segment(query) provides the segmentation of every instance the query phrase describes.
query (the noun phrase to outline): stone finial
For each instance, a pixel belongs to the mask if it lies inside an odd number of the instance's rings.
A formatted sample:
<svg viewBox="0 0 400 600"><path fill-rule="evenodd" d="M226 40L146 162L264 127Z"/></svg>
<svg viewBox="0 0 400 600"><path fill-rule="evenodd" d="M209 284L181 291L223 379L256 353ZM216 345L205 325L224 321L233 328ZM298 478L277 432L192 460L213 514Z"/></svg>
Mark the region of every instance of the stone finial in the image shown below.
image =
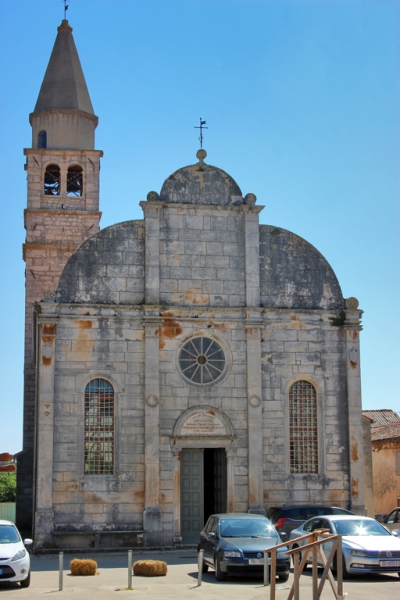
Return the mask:
<svg viewBox="0 0 400 600"><path fill-rule="evenodd" d="M154 191L150 191L147 195L147 201L154 202L159 200L160 199L158 193Z"/></svg>
<svg viewBox="0 0 400 600"><path fill-rule="evenodd" d="M348 297L345 302L346 308L353 309L357 309L359 306L359 302L357 298L353 297Z"/></svg>
<svg viewBox="0 0 400 600"><path fill-rule="evenodd" d="M52 290L44 290L42 294L41 301L46 302L54 302L56 298L56 292Z"/></svg>
<svg viewBox="0 0 400 600"><path fill-rule="evenodd" d="M255 194L251 193L249 193L245 195L244 199L244 203L248 205L254 206L256 202L257 198Z"/></svg>
<svg viewBox="0 0 400 600"><path fill-rule="evenodd" d="M207 152L203 149L199 149L196 154L196 156L199 160L199 163L202 164L207 155Z"/></svg>

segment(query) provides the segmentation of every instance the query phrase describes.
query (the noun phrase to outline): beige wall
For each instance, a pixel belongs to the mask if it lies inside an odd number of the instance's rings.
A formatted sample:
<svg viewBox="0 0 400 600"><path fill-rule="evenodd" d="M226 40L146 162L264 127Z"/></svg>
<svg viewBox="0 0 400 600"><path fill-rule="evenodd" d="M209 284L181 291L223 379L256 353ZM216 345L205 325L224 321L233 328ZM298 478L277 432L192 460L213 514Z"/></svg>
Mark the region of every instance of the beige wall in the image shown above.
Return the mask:
<svg viewBox="0 0 400 600"><path fill-rule="evenodd" d="M396 476L395 469L395 452L400 450L400 441L373 443L372 446L373 471L374 475L374 510L376 514L389 512L398 505L398 499L400 499L400 476Z"/></svg>

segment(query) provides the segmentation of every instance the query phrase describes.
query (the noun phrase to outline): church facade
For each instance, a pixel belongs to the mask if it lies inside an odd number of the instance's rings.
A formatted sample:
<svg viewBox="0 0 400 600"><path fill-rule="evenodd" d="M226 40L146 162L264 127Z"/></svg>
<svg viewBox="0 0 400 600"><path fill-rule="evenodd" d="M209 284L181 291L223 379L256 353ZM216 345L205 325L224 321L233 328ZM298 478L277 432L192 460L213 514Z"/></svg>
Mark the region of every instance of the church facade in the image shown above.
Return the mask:
<svg viewBox="0 0 400 600"><path fill-rule="evenodd" d="M168 546L195 543L206 518L214 512L264 512L271 506L310 503L332 504L364 512L364 475L359 348L361 311L355 298L344 299L337 278L325 258L304 239L280 227L259 224L262 209L253 193L243 194L235 180L223 170L208 164L206 150L198 150L195 163L179 169L167 178L159 192L151 191L141 203L144 218L117 224L99 231L99 161L102 153L94 149L94 130L97 125L68 22L62 22L31 122L33 129L32 149L27 149L28 193L25 254L27 265L25 442L19 478L20 514L28 514L31 502L36 548L64 547ZM65 98L65 89L76 90Z"/></svg>

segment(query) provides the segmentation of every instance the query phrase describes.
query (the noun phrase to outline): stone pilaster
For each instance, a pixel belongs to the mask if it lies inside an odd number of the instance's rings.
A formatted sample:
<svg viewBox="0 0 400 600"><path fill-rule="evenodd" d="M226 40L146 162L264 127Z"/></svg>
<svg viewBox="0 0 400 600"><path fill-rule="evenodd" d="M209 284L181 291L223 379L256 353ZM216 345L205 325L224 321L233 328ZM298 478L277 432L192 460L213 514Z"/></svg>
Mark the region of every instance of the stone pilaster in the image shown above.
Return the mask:
<svg viewBox="0 0 400 600"><path fill-rule="evenodd" d="M173 483L173 498L174 506L173 510L174 528L174 535L173 540L175 544L179 545L182 543L181 528L181 448L172 448L173 462L173 474L174 478Z"/></svg>
<svg viewBox="0 0 400 600"><path fill-rule="evenodd" d="M246 275L246 307L260 307L260 272L259 225L259 214L263 207L259 206L244 206L245 230L245 253ZM248 196L253 196L249 194Z"/></svg>
<svg viewBox="0 0 400 600"><path fill-rule="evenodd" d="M55 361L55 347L57 322L54 318L50 320L41 318L39 325L38 380L37 423L38 436L36 443L36 502L34 539L36 549L51 545L51 533L53 529L53 504L52 500L53 460L54 414L54 383Z"/></svg>
<svg viewBox="0 0 400 600"><path fill-rule="evenodd" d="M235 488L234 483L234 459L236 455L236 448L226 448L227 472L227 513L235 512L235 496L234 492Z"/></svg>
<svg viewBox="0 0 400 600"><path fill-rule="evenodd" d="M246 330L247 356L247 374L248 450L249 471L248 475L249 481L249 512L265 513L263 506L263 463L262 412L261 356L261 321L257 312L251 313L248 309L247 313Z"/></svg>
<svg viewBox="0 0 400 600"><path fill-rule="evenodd" d="M159 503L159 480L160 476L159 453L159 395L160 391L159 378L159 320L155 317L145 321L145 506L143 516L144 542L146 546L161 544L161 509Z"/></svg>
<svg viewBox="0 0 400 600"><path fill-rule="evenodd" d="M365 514L364 481L363 419L362 412L359 333L362 329L360 321L362 311L358 310L358 302L354 297L346 300L346 319L344 328L346 336L346 362L348 409L348 415L350 462L350 509L361 514Z"/></svg>
<svg viewBox="0 0 400 600"><path fill-rule="evenodd" d="M155 192L148 193L148 200L140 202L142 208L144 213L145 225L145 301L147 305L158 305L160 301L160 243L159 239L160 223L160 212L163 205L160 201L150 199L158 196Z"/></svg>

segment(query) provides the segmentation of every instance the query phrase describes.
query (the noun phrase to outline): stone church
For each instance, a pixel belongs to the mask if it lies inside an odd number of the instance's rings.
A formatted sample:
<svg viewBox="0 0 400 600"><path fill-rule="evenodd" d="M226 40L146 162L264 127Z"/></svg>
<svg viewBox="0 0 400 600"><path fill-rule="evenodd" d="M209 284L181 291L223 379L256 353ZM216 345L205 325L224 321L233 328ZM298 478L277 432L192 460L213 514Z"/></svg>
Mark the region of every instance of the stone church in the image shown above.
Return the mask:
<svg viewBox="0 0 400 600"><path fill-rule="evenodd" d="M180 168L167 178L159 192L151 191L141 203L143 219L123 222L100 230L99 193L100 151L94 148L97 123L69 23L65 19L60 26L31 120L33 146L25 150L28 191L25 215L26 241L23 248L26 271L24 446L18 460L18 524L25 529L32 523L36 548L167 546L195 543L206 518L214 512L264 512L273 505L312 503L332 504L364 512L364 472L359 347L361 311L355 298L344 299L337 279L327 260L308 242L280 226L259 224L262 207L252 192L244 195L235 180L223 170L208 163L206 150L200 149L193 164Z"/></svg>

